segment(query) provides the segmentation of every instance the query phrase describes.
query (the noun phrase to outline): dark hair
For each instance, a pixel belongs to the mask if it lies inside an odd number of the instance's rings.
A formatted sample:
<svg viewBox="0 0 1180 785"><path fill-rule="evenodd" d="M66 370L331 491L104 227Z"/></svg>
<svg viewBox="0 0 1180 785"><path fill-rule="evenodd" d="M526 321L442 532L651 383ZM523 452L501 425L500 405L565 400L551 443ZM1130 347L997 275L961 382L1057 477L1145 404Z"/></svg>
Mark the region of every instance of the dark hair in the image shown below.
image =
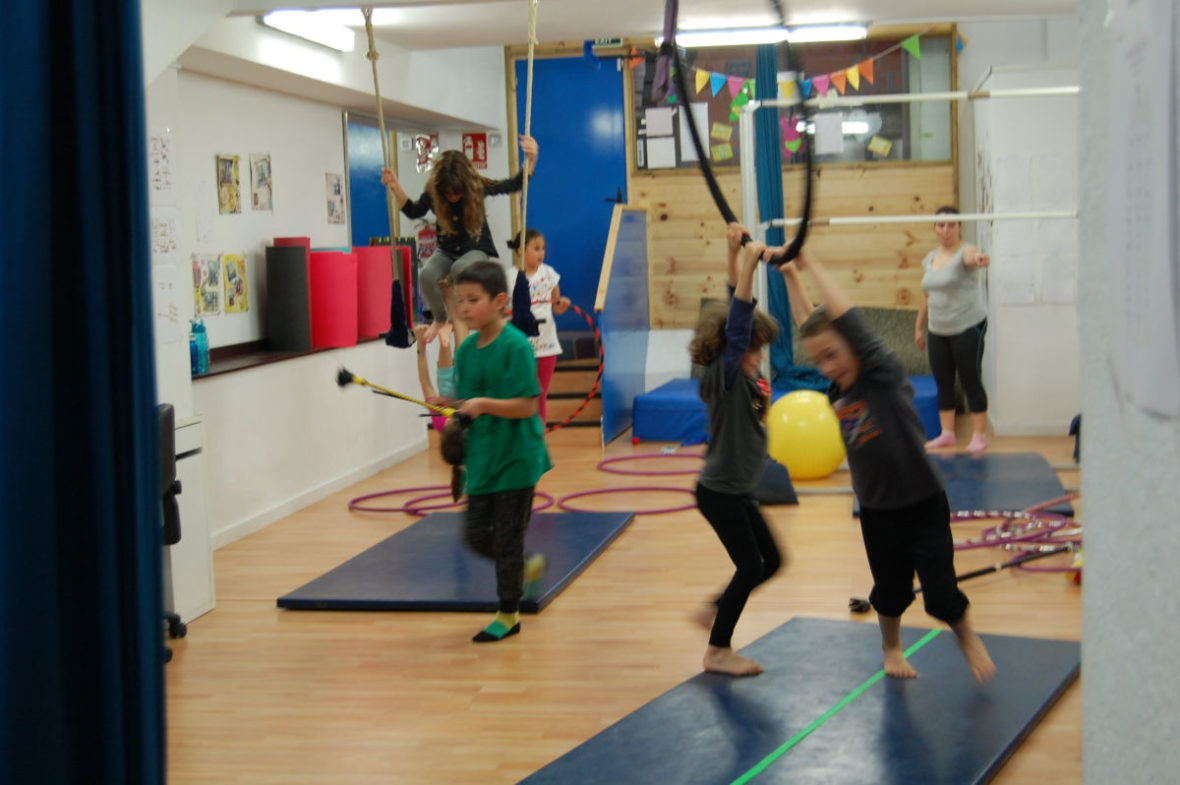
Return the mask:
<svg viewBox="0 0 1180 785"><path fill-rule="evenodd" d="M458 417L452 417L447 420L440 434L440 450L443 458L452 468L451 492L453 500L457 501L463 495L463 466L465 462L466 431Z"/></svg>
<svg viewBox="0 0 1180 785"><path fill-rule="evenodd" d="M801 338L805 339L817 336L825 332L833 330L834 326L825 306L821 304L815 307L798 329Z"/></svg>
<svg viewBox="0 0 1180 785"><path fill-rule="evenodd" d="M959 216L960 212L955 206L945 205L940 207L935 211L935 215L952 215ZM960 223L957 220L956 223Z"/></svg>
<svg viewBox="0 0 1180 785"><path fill-rule="evenodd" d="M689 350L693 363L700 365L709 365L720 356L726 342L725 331L728 314L728 305L717 303L707 307L702 314L689 346ZM778 334L779 326L774 319L761 311L755 310L753 320L748 350L757 350L774 341Z"/></svg>
<svg viewBox="0 0 1180 785"><path fill-rule="evenodd" d="M535 239L539 237L543 239L544 235L538 230L531 228L527 228L524 233L523 244L519 233L507 242L507 246L514 251L518 251L526 247Z"/></svg>
<svg viewBox="0 0 1180 785"><path fill-rule="evenodd" d="M473 263L462 270L456 277L455 284L470 283L478 285L493 298L500 294L507 294L507 279L503 268L499 263L486 260L482 260Z"/></svg>

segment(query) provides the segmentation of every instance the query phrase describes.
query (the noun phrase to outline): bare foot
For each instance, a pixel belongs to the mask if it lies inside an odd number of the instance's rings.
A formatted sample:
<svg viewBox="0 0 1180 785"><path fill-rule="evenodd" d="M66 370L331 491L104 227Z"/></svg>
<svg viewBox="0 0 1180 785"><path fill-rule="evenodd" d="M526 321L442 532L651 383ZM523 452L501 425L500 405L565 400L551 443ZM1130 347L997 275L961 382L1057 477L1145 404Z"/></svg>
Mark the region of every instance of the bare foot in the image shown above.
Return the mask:
<svg viewBox="0 0 1180 785"><path fill-rule="evenodd" d="M903 649L899 648L888 648L884 649L884 668L886 675L893 678L908 679L916 678L918 674L905 658Z"/></svg>
<svg viewBox="0 0 1180 785"><path fill-rule="evenodd" d="M424 335L423 342L427 344L431 342L438 336L442 323L436 320L429 325Z"/></svg>
<svg viewBox="0 0 1180 785"><path fill-rule="evenodd" d="M758 663L737 654L730 648L724 648L709 646L703 660L703 666L706 671L736 676L754 676L762 673L763 669Z"/></svg>
<svg viewBox="0 0 1180 785"><path fill-rule="evenodd" d="M440 344L443 348L449 346L451 337L453 332L453 327L452 323L448 321L443 323L439 328L438 333Z"/></svg>
<svg viewBox="0 0 1180 785"><path fill-rule="evenodd" d="M425 344L425 335L428 328L428 325L420 323L413 326L413 333L417 342Z"/></svg>
<svg viewBox="0 0 1180 785"><path fill-rule="evenodd" d="M969 629L956 632L958 643L975 679L981 684L989 680L996 674L996 668L982 641L974 631Z"/></svg>
<svg viewBox="0 0 1180 785"><path fill-rule="evenodd" d="M716 615L717 609L715 605L711 603L707 603L700 606L690 614L689 618L698 625L706 629L711 629Z"/></svg>

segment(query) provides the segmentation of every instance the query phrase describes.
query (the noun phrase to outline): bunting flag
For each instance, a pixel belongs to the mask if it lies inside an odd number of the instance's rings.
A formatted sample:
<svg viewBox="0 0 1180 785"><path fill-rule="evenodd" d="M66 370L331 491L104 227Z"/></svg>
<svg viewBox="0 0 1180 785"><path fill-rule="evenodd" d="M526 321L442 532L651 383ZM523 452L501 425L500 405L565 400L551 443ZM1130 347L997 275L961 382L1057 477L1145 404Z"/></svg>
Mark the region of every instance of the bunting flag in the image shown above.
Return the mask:
<svg viewBox="0 0 1180 785"><path fill-rule="evenodd" d="M743 77L731 76L727 78L727 82L730 94L733 99L736 99L741 93L746 81Z"/></svg>
<svg viewBox="0 0 1180 785"><path fill-rule="evenodd" d="M829 91L830 85L830 75L818 75L813 78L814 87L817 96L821 98L826 96Z"/></svg>
<svg viewBox="0 0 1180 785"><path fill-rule="evenodd" d="M860 87L860 75L858 66L853 66L848 68L845 72L848 83L851 84L853 89L859 91Z"/></svg>
<svg viewBox="0 0 1180 785"><path fill-rule="evenodd" d="M920 40L918 35L914 35L900 42L901 47L917 59L921 59Z"/></svg>
<svg viewBox="0 0 1180 785"><path fill-rule="evenodd" d="M785 82L779 82L778 85L780 93L780 99L785 100L790 100L796 95L796 83L793 81L787 81Z"/></svg>
<svg viewBox="0 0 1180 785"><path fill-rule="evenodd" d="M748 94L741 90L734 99L731 105L730 118L730 122L737 122L739 117L738 112L739 108L749 103L750 99Z"/></svg>
<svg viewBox="0 0 1180 785"><path fill-rule="evenodd" d="M961 52L965 46L969 43L969 39L964 36L959 34L956 41L956 53Z"/></svg>
<svg viewBox="0 0 1180 785"><path fill-rule="evenodd" d="M840 95L844 95L846 91L847 81L845 71L837 71L829 75L831 83L835 86Z"/></svg>
<svg viewBox="0 0 1180 785"><path fill-rule="evenodd" d="M801 81L803 99L809 99L813 91L813 80L809 78Z"/></svg>
<svg viewBox="0 0 1180 785"><path fill-rule="evenodd" d="M710 81L710 72L702 69L697 69L695 75L695 90L698 94Z"/></svg>
<svg viewBox="0 0 1180 785"><path fill-rule="evenodd" d="M857 67L860 74L867 81L871 84L874 82L874 59L869 59L859 63Z"/></svg>
<svg viewBox="0 0 1180 785"><path fill-rule="evenodd" d="M709 77L712 94L715 98L726 83L726 77L722 74L710 73Z"/></svg>

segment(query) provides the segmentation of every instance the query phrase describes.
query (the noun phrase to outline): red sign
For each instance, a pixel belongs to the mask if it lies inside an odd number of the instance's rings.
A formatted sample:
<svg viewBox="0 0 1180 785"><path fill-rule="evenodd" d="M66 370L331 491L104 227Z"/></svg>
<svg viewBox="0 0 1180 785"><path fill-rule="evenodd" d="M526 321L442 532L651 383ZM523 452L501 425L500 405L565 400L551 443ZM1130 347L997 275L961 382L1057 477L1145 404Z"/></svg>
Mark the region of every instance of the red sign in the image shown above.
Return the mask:
<svg viewBox="0 0 1180 785"><path fill-rule="evenodd" d="M487 144L487 133L472 133L470 134L463 134L462 140L464 153L472 163L476 169L486 169L488 161Z"/></svg>

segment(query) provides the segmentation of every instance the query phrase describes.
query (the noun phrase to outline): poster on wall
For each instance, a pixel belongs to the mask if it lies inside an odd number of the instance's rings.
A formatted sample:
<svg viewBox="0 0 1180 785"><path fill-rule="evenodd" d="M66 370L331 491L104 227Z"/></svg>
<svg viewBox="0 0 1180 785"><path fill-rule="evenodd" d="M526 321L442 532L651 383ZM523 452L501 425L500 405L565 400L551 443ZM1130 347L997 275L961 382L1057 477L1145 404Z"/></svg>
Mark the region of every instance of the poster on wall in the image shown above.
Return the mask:
<svg viewBox="0 0 1180 785"><path fill-rule="evenodd" d="M420 263L424 263L430 259L434 254L437 246L437 234L432 224L420 222L417 234L417 240L418 258Z"/></svg>
<svg viewBox="0 0 1180 785"><path fill-rule="evenodd" d="M246 264L244 254L234 253L221 254L224 278L225 294L225 313L244 312L249 309L248 292L248 285L246 275Z"/></svg>
<svg viewBox="0 0 1180 785"><path fill-rule="evenodd" d="M327 211L328 222L332 224L345 224L345 218L343 175L328 173L326 177Z"/></svg>
<svg viewBox="0 0 1180 785"><path fill-rule="evenodd" d="M239 175L239 155L216 155L217 186L219 214L239 214L241 210Z"/></svg>
<svg viewBox="0 0 1180 785"><path fill-rule="evenodd" d="M439 138L438 134L423 134L416 134L413 141L416 156L416 168L419 173L425 172L430 168L441 153Z"/></svg>
<svg viewBox="0 0 1180 785"><path fill-rule="evenodd" d="M488 165L487 133L464 133L462 137L463 152L477 170L486 170Z"/></svg>
<svg viewBox="0 0 1180 785"><path fill-rule="evenodd" d="M255 211L273 211L273 198L271 174L271 162L269 153L251 153L250 158L252 193L252 206Z"/></svg>
<svg viewBox="0 0 1180 785"><path fill-rule="evenodd" d="M220 313L221 285L220 265L217 255L193 253L192 258L193 284L194 290L195 314L197 318L207 315Z"/></svg>
<svg viewBox="0 0 1180 785"><path fill-rule="evenodd" d="M174 181L171 134L168 129L149 131L149 179L151 190L152 201L162 204L173 204L175 199L174 190Z"/></svg>

